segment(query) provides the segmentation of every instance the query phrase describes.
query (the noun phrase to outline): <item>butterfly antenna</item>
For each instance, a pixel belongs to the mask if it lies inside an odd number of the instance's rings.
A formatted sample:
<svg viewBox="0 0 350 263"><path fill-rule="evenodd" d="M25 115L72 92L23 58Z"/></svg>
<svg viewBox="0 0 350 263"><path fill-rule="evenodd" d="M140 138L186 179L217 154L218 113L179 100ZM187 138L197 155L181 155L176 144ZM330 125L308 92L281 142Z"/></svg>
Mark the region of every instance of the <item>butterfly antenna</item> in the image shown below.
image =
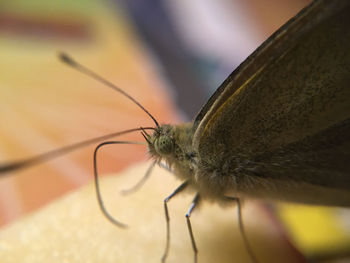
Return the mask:
<svg viewBox="0 0 350 263"><path fill-rule="evenodd" d="M148 110L147 110L134 98L123 90L118 87L101 76L84 66L80 64L73 59L68 55L66 53L60 52L58 56L61 61L68 65L84 74L89 76L102 83L118 92L123 95L129 99L144 111L154 122L158 129L160 127L159 123L157 121Z"/></svg>
<svg viewBox="0 0 350 263"><path fill-rule="evenodd" d="M136 128L123 131L119 132L112 133L90 139L76 143L60 148L41 154L32 157L27 159L6 163L0 163L0 175L32 166L50 160L78 149L110 138L137 131L143 131L148 129L152 130L156 129L153 127L145 127L141 128Z"/></svg>

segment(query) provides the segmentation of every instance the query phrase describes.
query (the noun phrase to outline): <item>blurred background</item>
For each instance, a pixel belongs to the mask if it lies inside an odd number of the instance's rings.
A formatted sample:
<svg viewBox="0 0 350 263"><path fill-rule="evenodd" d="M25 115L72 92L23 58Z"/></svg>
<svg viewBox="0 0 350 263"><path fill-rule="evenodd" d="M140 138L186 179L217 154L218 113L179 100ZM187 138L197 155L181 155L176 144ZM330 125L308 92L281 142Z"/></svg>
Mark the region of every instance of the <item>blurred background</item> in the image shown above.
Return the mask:
<svg viewBox="0 0 350 263"><path fill-rule="evenodd" d="M80 141L113 132L136 127L154 125L147 115L129 101L110 89L58 62L57 55L59 51L67 52L80 62L119 86L136 98L153 114L160 123L175 123L193 118L214 91L235 68L271 34L309 2L309 0L226 0L214 1L200 0L184 1L155 0L151 1L123 0L108 1L96 0L54 1L26 0L0 1L0 162L4 163L25 158ZM0 225L5 225L24 214L39 208L50 201L92 180L93 145L35 167L0 177ZM346 255L350 249L349 211L343 210L282 206L272 208L283 223L289 236L305 254L319 261ZM134 162L147 159L144 147L120 145L104 149L100 155L99 164L101 174L116 172ZM118 138L118 140L143 140L139 134L132 134Z"/></svg>

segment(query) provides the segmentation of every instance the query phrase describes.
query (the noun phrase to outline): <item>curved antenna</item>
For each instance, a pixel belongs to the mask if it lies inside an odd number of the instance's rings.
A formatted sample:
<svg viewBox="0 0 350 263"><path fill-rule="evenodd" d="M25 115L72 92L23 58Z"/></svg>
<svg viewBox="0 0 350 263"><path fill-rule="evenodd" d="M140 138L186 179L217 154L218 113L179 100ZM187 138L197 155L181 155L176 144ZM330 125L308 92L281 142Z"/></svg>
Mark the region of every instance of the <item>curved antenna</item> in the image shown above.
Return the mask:
<svg viewBox="0 0 350 263"><path fill-rule="evenodd" d="M146 129L150 130L150 129L154 130L154 127L146 127L142 128L136 128L123 131L119 132L112 133L83 141L76 143L57 149L26 159L3 164L0 163L0 175L3 173L7 173L13 171L29 167L51 159L58 157L62 155L70 152L82 147L114 137L129 133Z"/></svg>
<svg viewBox="0 0 350 263"><path fill-rule="evenodd" d="M60 60L66 64L79 71L82 73L87 75L102 83L120 93L129 99L139 107L154 121L155 125L159 128L159 124L153 116L134 98L123 90L118 87L91 70L77 62L68 55L66 53L60 52L58 55Z"/></svg>
<svg viewBox="0 0 350 263"><path fill-rule="evenodd" d="M102 148L104 146L114 144L132 144L143 145L145 144L141 142L127 141L106 141L101 143L95 148L93 160L94 160L94 177L95 187L98 203L100 208L102 212L109 221L117 226L122 228L126 228L127 226L126 224L122 223L117 220L109 213L104 204L101 193L100 189L98 176L97 161L97 156L98 150Z"/></svg>

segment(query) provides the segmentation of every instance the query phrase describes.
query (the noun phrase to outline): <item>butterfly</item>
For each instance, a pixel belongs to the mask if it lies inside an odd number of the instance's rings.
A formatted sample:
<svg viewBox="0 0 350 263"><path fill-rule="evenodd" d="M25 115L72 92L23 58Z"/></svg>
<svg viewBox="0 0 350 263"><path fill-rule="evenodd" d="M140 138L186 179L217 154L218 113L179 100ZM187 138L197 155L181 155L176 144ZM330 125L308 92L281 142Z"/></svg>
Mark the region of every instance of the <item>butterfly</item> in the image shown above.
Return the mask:
<svg viewBox="0 0 350 263"><path fill-rule="evenodd" d="M197 262L197 248L190 219L190 215L199 203L207 200L217 202L234 202L238 205L239 223L247 249L253 262L258 262L244 232L241 211L240 199L257 199L276 200L330 206L350 207L350 51L350 2L345 0L317 0L305 8L270 37L236 69L232 73L214 93L192 122L178 125L160 124L141 104L128 94L75 61L67 55L61 54L60 58L67 64L95 78L121 93L139 106L154 121L155 127L145 127L131 131L140 131L145 139L150 155L155 159L151 167L164 162L183 183L163 202L169 230L169 222L167 203L172 198L186 189L190 189L196 194L186 216L194 253L194 262ZM116 133L66 147L24 161L1 165L0 172L5 172L22 168L41 162L88 144L122 134ZM98 200L104 214L114 223L123 228L124 224L112 218L104 207L98 188L97 153L104 145L126 143L119 141L106 141L96 147L94 156L95 178ZM166 247L162 260L166 260L169 248L169 232L168 230Z"/></svg>

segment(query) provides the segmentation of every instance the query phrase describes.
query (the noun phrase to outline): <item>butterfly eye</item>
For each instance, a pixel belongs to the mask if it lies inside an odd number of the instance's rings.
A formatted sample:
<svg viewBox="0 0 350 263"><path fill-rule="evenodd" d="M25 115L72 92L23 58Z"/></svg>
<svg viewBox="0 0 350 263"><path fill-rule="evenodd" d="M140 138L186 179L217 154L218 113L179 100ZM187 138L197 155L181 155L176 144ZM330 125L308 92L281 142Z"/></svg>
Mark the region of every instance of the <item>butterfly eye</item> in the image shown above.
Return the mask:
<svg viewBox="0 0 350 263"><path fill-rule="evenodd" d="M168 155L172 153L174 146L173 140L168 136L166 135L162 135L156 139L154 144L155 148L156 151L161 155Z"/></svg>

